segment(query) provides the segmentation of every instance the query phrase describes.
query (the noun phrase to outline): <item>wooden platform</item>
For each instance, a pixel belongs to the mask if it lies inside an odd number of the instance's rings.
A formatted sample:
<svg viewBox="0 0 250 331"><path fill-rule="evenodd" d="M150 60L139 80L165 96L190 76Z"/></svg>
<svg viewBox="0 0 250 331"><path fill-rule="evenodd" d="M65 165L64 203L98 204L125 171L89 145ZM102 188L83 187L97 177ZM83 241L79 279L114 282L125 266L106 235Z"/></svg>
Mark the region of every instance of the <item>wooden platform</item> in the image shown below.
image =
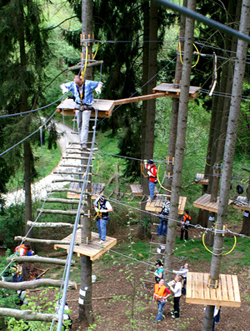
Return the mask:
<svg viewBox="0 0 250 331"><path fill-rule="evenodd" d="M247 203L247 198L242 196L238 196L234 201L233 203L233 207L242 211L247 210L245 211L250 211L250 204L248 201Z"/></svg>
<svg viewBox="0 0 250 331"><path fill-rule="evenodd" d="M166 97L179 98L180 96L180 88L174 88L174 85L170 83L161 83L161 84L154 88L153 89L153 93L157 93L164 92L166 93ZM189 91L189 99L193 100L197 98L201 88L197 86L190 86Z"/></svg>
<svg viewBox="0 0 250 331"><path fill-rule="evenodd" d="M229 275L221 274L220 276L219 285L217 289L211 289L207 287L209 277L209 273L202 273L188 272L187 277L187 281L186 302L192 304L213 305L233 307L241 307L241 302L239 288L238 279L237 275Z"/></svg>
<svg viewBox="0 0 250 331"><path fill-rule="evenodd" d="M165 200L166 195L164 195L158 194L154 200L146 203L145 210L154 212L158 213L161 212L162 209L162 205ZM180 196L179 199L179 201L178 214L183 215L187 198L188 197L184 197Z"/></svg>
<svg viewBox="0 0 250 331"><path fill-rule="evenodd" d="M142 196L143 194L143 190L141 185L137 184L131 184L130 187L133 195L138 196ZM155 188L155 189L154 193L157 194L159 193L156 187Z"/></svg>
<svg viewBox="0 0 250 331"><path fill-rule="evenodd" d="M91 183L91 199L97 199L104 190L105 186L105 183ZM79 191L78 195L77 193L68 192L67 194L67 198L80 199L81 192L81 188L79 188L79 183L71 183L70 185L70 189L72 190Z"/></svg>
<svg viewBox="0 0 250 331"><path fill-rule="evenodd" d="M204 174L197 173L196 175L195 182L198 184L204 185L208 185L209 180L208 178L204 178Z"/></svg>
<svg viewBox="0 0 250 331"><path fill-rule="evenodd" d="M205 194L200 197L194 202L193 201L193 206L199 208L203 210L207 210L211 212L218 213L219 197L217 197L217 202L210 202L211 195L209 194ZM229 205L233 203L233 202L234 201L229 199L228 204Z"/></svg>
<svg viewBox="0 0 250 331"><path fill-rule="evenodd" d="M112 237L106 236L106 241L104 242L100 245L97 243L100 241L99 234L94 232L91 232L92 240L91 238L92 243L86 244L82 244L75 246L74 247L73 252L78 254L76 255L79 256L83 256L81 255L89 256L92 261L93 261L101 257L103 254L108 252L110 248L112 248L117 243L117 239ZM56 250L60 248L65 249L68 253L69 247L69 245L56 244L55 246L54 244L54 249ZM80 241L81 230L77 230L76 239L76 241ZM70 235L63 239L64 240L71 240L72 236L72 234L70 234Z"/></svg>
<svg viewBox="0 0 250 331"><path fill-rule="evenodd" d="M114 100L94 99L94 103L91 105L96 109L98 109L98 117L110 117L112 114L113 108L115 107ZM57 107L57 112L62 113L66 116L74 116L75 114L75 103L73 99L66 99L60 103ZM95 117L95 111L91 111L91 116Z"/></svg>

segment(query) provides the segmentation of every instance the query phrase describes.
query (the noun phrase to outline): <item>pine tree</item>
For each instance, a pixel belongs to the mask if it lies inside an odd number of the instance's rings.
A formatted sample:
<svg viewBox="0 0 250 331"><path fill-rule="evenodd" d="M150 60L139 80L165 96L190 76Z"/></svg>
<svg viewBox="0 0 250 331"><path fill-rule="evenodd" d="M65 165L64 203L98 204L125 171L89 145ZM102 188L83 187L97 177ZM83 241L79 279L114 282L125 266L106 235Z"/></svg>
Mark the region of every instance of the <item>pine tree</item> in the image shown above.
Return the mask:
<svg viewBox="0 0 250 331"><path fill-rule="evenodd" d="M48 52L46 41L47 35L46 31L41 32L41 6L32 0L1 0L0 5L0 79L2 96L0 102L0 106L6 113L11 114L25 112L32 108L36 107L41 90L43 74L43 68L46 63ZM31 144L31 140L25 140L24 145L19 145L6 154L5 158L7 163L11 166L13 172L19 167L20 159L24 158L24 167L25 205L25 217L26 221L32 219L31 197L31 190L30 188L31 180L35 173ZM6 148L12 146L27 136L39 126L39 122L36 115L31 114L9 118L6 126L3 131L4 143L3 147Z"/></svg>

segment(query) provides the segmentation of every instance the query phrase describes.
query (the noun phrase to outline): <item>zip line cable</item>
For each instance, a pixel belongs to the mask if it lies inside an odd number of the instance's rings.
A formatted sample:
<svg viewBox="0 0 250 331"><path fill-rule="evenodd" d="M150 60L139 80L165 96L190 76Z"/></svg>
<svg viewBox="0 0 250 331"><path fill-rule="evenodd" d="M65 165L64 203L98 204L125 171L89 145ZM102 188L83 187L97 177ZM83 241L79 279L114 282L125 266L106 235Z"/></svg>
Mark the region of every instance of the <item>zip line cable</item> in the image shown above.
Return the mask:
<svg viewBox="0 0 250 331"><path fill-rule="evenodd" d="M44 124L39 127L39 128L29 135L14 145L8 149L1 153L0 152L0 157L8 152L23 142L28 139L40 130L40 128L42 128L53 118L57 111L57 109L44 123Z"/></svg>
<svg viewBox="0 0 250 331"><path fill-rule="evenodd" d="M65 269L67 269L65 272L65 276L64 285L62 281L62 283L64 286L63 294L61 300L59 299L60 304L59 317L57 329L59 331L61 331L63 318L64 309L66 298L67 290L69 279L70 270L72 257L73 255L73 251L75 240L76 235L77 227L80 217L80 211L83 197L83 195L85 200L85 198L84 193L87 187L87 182L89 174L84 177L84 181L82 187L77 213L75 221L71 239L68 255L67 260L68 261L67 266L67 268L65 264ZM98 111L96 108L95 113L95 123L93 137L87 166L86 171L87 175L90 171L90 165L92 161L92 157L93 153L95 139L96 133L96 127Z"/></svg>
<svg viewBox="0 0 250 331"><path fill-rule="evenodd" d="M66 93L61 97L55 101L49 104L33 110L31 110L24 112L12 114L0 115L0 118L4 118L9 117L19 116L34 112L47 108L61 100L65 95L69 93L68 91L67 93Z"/></svg>
<svg viewBox="0 0 250 331"><path fill-rule="evenodd" d="M194 19L195 20L202 22L207 25L211 27L219 30L223 32L227 35L233 36L244 41L248 43L250 43L250 37L242 33L227 26L212 19L198 13L185 7L181 6L178 5L170 1L166 0L153 0L156 2L164 6L169 8L174 11L176 11L180 13L185 16L187 16Z"/></svg>

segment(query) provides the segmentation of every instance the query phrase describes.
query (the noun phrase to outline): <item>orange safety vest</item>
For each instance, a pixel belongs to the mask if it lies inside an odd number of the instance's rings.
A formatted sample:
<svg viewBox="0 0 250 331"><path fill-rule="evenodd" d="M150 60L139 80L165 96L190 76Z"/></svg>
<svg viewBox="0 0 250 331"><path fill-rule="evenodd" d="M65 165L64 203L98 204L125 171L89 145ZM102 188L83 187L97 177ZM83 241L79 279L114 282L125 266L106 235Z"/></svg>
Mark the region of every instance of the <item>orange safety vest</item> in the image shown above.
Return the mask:
<svg viewBox="0 0 250 331"><path fill-rule="evenodd" d="M156 299L159 301L163 301L164 299L158 297L166 296L167 292L167 288L163 285L159 288L159 284L155 284L154 294L156 295Z"/></svg>
<svg viewBox="0 0 250 331"><path fill-rule="evenodd" d="M25 244L23 244L21 245L16 247L14 251L19 253L20 256L25 256L27 253L27 246L26 248ZM21 255L20 253L21 249L24 249L24 254Z"/></svg>

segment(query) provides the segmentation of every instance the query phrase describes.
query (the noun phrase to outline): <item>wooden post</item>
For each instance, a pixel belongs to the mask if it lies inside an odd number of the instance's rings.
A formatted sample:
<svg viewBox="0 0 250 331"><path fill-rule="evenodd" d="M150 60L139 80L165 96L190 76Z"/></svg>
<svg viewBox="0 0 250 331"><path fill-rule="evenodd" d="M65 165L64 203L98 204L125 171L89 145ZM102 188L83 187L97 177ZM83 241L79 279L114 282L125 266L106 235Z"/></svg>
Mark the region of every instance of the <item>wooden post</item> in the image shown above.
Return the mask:
<svg viewBox="0 0 250 331"><path fill-rule="evenodd" d="M120 193L119 188L119 166L117 163L116 168L115 176L116 184L116 199L118 199Z"/></svg>

